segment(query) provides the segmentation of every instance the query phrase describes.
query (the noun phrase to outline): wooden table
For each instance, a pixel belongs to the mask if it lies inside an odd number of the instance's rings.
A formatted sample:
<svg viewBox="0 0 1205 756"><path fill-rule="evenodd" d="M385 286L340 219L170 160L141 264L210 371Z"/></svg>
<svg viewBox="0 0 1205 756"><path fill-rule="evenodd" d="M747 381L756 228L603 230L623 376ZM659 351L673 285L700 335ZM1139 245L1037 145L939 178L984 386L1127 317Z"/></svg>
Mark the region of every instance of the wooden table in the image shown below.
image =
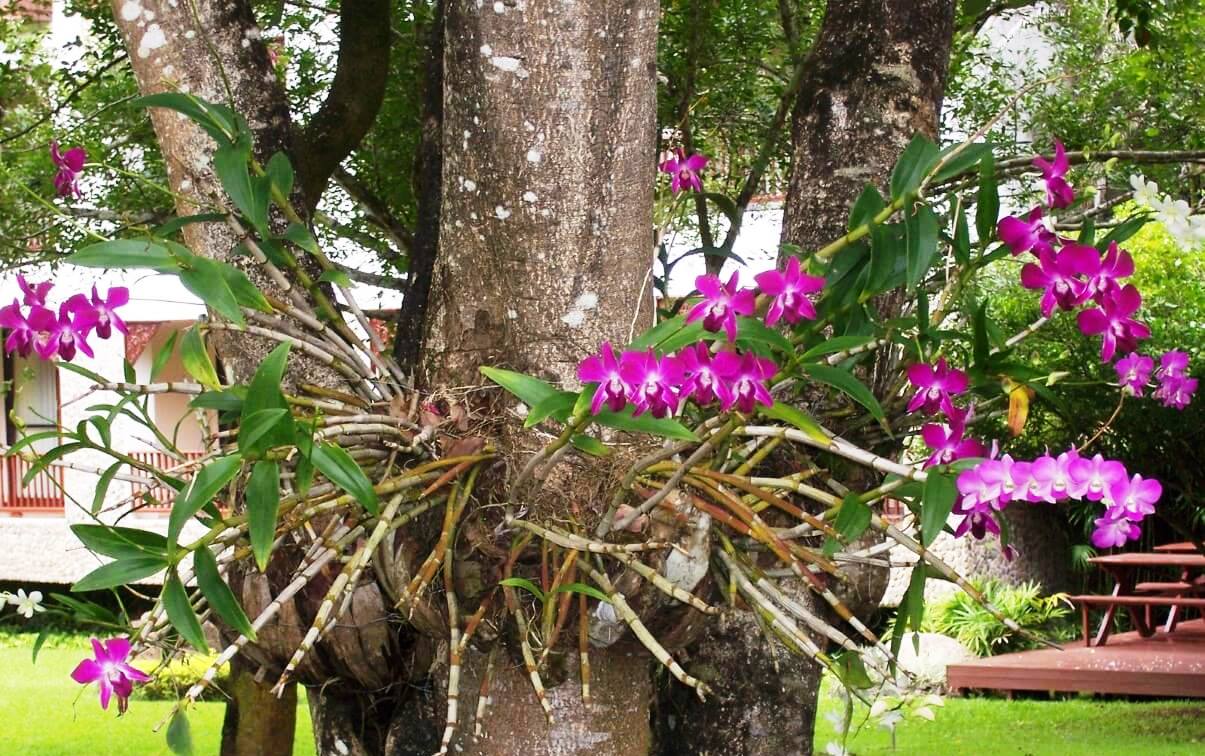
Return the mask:
<svg viewBox="0 0 1205 756"><path fill-rule="evenodd" d="M1172 599L1152 600L1144 606L1141 600L1143 593L1138 591L1137 572L1145 568L1173 569L1178 572L1179 582L1193 586L1205 570L1205 555L1194 553L1157 552L1153 553L1137 552L1122 553L1091 558L1090 562L1102 568L1114 578L1115 585L1110 597L1123 599L1115 603L1107 604L1106 612L1096 635L1095 645L1101 645L1107 640L1116 610L1119 605L1125 605L1135 628L1143 638L1154 634L1154 628L1149 619L1149 610L1152 605L1170 605L1170 614L1165 629L1170 633L1175 627L1178 609L1182 606L1200 607L1202 600L1197 598L1185 598L1178 604ZM1190 588L1186 592L1190 594L1194 591Z"/></svg>

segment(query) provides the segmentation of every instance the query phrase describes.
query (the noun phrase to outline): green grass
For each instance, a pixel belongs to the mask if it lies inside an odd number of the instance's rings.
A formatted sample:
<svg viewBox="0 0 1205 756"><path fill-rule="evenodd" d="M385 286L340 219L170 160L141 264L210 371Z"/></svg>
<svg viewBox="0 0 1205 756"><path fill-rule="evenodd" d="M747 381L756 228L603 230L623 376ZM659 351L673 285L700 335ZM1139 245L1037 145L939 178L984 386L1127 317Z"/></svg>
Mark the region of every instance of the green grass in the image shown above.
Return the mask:
<svg viewBox="0 0 1205 756"><path fill-rule="evenodd" d="M85 640L78 638L61 638L41 650L35 666L31 660L32 635L27 635L25 644L0 643L0 722L5 733L0 740L0 754L20 754L24 756L147 756L168 753L163 729L155 733L153 729L170 711L173 702L133 699L126 715L117 718L115 701L107 712L100 710L95 685L84 688L70 679L69 674L82 657L91 653ZM200 703L190 711L189 717L196 755L218 754L224 703ZM314 750L308 707L299 704L294 756L313 756Z"/></svg>
<svg viewBox="0 0 1205 756"><path fill-rule="evenodd" d="M846 745L853 756L871 756L877 754L914 754L928 756L1014 756L1019 755L1080 756L1167 756L1205 753L1205 701L1145 701L1101 700L1084 697L1058 700L983 698L949 698L942 709L936 709L936 721L908 719L897 729L896 748L892 750L890 733L871 723L852 735ZM833 695L823 694L815 742L816 754L822 754L828 742L838 740L834 727L824 715L841 710L841 705ZM865 719L866 707L858 705L853 719L855 727Z"/></svg>

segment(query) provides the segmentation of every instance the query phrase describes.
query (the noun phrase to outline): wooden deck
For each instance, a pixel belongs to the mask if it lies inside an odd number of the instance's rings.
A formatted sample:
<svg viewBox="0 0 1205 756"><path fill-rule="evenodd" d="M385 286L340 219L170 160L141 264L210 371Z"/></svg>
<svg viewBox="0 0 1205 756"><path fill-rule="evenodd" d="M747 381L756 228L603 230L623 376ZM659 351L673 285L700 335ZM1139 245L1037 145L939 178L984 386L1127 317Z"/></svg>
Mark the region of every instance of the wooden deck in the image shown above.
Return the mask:
<svg viewBox="0 0 1205 756"><path fill-rule="evenodd" d="M946 671L950 690L985 689L1009 691L1075 691L1183 698L1205 698L1205 620L1183 621L1171 635L1160 630L1150 638L1142 638L1134 631L1111 636L1106 646L1085 647L1081 640L1066 644L1063 650L1049 649L1033 650L987 658L968 664L950 665Z"/></svg>

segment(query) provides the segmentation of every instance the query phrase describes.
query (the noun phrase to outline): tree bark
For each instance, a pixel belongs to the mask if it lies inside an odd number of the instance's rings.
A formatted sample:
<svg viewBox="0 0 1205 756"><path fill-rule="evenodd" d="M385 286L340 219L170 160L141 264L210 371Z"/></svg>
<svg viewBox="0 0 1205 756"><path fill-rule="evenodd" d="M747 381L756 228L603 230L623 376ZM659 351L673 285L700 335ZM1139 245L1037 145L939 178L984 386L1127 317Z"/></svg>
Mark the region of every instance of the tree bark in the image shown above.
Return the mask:
<svg viewBox="0 0 1205 756"><path fill-rule="evenodd" d="M296 726L297 694L296 686L289 686L280 698L271 692L269 683L255 679L254 672L237 656L231 663L231 688L228 692L232 698L227 703L222 730L221 756L273 756L290 753L293 747Z"/></svg>
<svg viewBox="0 0 1205 756"><path fill-rule="evenodd" d="M954 0L853 0L841 3L830 2L793 112L791 173L784 212L782 241L811 250L835 238L846 226L849 208L867 183L883 187L899 154L917 131L936 138L953 30ZM715 628L691 650L688 671L714 683L718 695L703 704L670 687L661 693L658 716L659 751L664 754L811 754L820 675L817 667L801 657L773 657L769 644L732 645L762 635L752 616L740 615ZM855 613L875 606L886 585L886 574L855 577L857 595L842 596ZM795 595L820 613L828 610L802 590Z"/></svg>

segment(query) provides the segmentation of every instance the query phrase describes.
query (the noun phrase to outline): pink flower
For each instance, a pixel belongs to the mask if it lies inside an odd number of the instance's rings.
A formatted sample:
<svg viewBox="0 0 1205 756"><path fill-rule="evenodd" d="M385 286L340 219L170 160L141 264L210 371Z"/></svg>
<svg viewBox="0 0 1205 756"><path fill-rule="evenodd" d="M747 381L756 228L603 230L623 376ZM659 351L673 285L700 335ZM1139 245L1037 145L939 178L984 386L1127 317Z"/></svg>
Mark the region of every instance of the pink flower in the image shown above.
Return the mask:
<svg viewBox="0 0 1205 756"><path fill-rule="evenodd" d="M51 159L58 170L54 178L54 185L59 196L72 196L79 197L78 176L82 171L87 157L85 150L81 147L75 147L60 153L58 142L52 140L50 148Z"/></svg>
<svg viewBox="0 0 1205 756"><path fill-rule="evenodd" d="M948 409L949 424L938 424L932 423L924 425L921 432L922 439L933 451L923 466L927 468L935 465L948 464L956 460L972 457L983 457L987 455L987 447L977 439L964 437L966 424L971 413L971 408L961 412L951 405Z"/></svg>
<svg viewBox="0 0 1205 756"><path fill-rule="evenodd" d="M1001 219L997 228L999 237L1015 256L1030 250L1037 255L1043 251L1053 252L1053 243L1058 239L1043 223L1043 210L1040 206L1032 209L1025 220L1011 216Z"/></svg>
<svg viewBox="0 0 1205 756"><path fill-rule="evenodd" d="M1152 358L1136 352L1132 352L1114 364L1122 390L1135 396L1139 397L1143 396L1144 390L1148 383L1155 363Z"/></svg>
<svg viewBox="0 0 1205 756"><path fill-rule="evenodd" d="M52 282L48 281L30 285L23 275L18 273L16 278L19 286L23 294L23 303L28 306L46 306L46 295L53 286Z"/></svg>
<svg viewBox="0 0 1205 756"><path fill-rule="evenodd" d="M718 398L722 405L731 406L733 399L731 389L725 380L717 373L712 356L706 343L700 342L683 349L676 355L684 370L685 379L681 387L681 397L691 397L698 405L706 405Z"/></svg>
<svg viewBox="0 0 1205 756"><path fill-rule="evenodd" d="M623 380L631 389L629 394L635 405L634 415L639 415L647 411L658 419L676 412L680 400L675 390L683 377L683 366L673 357L659 358L651 348L644 352L625 352L620 360L619 373Z"/></svg>
<svg viewBox="0 0 1205 756"><path fill-rule="evenodd" d="M97 287L93 285L90 303L81 293L73 296L68 302L76 313L92 313L95 319L95 328L97 335L104 339L110 338L112 327L124 334L128 334L128 329L125 323L116 313L116 309L129 303L129 293L126 287L114 287L109 289L106 298L102 299L98 294Z"/></svg>
<svg viewBox="0 0 1205 756"><path fill-rule="evenodd" d="M1154 393L1154 397L1160 399L1165 406L1183 410L1191 401L1198 386L1197 378L1179 377L1166 374L1160 377L1161 383Z"/></svg>
<svg viewBox="0 0 1205 756"><path fill-rule="evenodd" d="M81 684L98 683L100 701L102 708L107 710L111 698L116 694L120 714L128 709L128 700L132 692L134 683L148 681L150 677L127 662L131 650L129 641L124 638L112 638L103 643L95 637L91 640L95 658L82 660L71 674L72 679Z"/></svg>
<svg viewBox="0 0 1205 756"><path fill-rule="evenodd" d="M671 175L671 191L675 194L685 188L700 192L702 191L700 172L708 162L708 158L695 152L687 157L683 148L678 148L675 156L664 160L659 167L660 171Z"/></svg>
<svg viewBox="0 0 1205 756"><path fill-rule="evenodd" d="M1069 244L1060 251L1044 250L1038 252L1038 263L1027 263L1021 271L1021 284L1028 289L1045 289L1041 302L1042 316L1050 318L1056 304L1063 309L1073 309L1088 299L1087 283L1080 277L1091 275L1100 268L1100 256L1094 248L1076 244Z"/></svg>
<svg viewBox="0 0 1205 756"><path fill-rule="evenodd" d="M1128 252L1118 248L1116 242L1111 242L1109 247L1103 259L1099 261L1095 270L1090 273L1086 288L1086 296L1096 298L1099 303L1105 295L1115 292L1120 289L1119 279L1131 276L1135 269L1134 261Z"/></svg>
<svg viewBox="0 0 1205 756"><path fill-rule="evenodd" d="M1186 377L1189 360L1189 355L1185 352L1177 350L1172 350L1164 353L1160 359L1160 373L1163 376L1174 377Z"/></svg>
<svg viewBox="0 0 1205 756"><path fill-rule="evenodd" d="M1067 451L1060 454L1055 459L1055 467L1050 471L1051 479L1051 494L1057 500L1069 498L1076 499L1082 498L1087 489L1087 481L1077 481L1072 474L1072 467L1081 457L1073 446Z"/></svg>
<svg viewBox="0 0 1205 756"><path fill-rule="evenodd" d="M1099 501L1105 498L1114 485L1127 479L1127 471L1122 463L1112 460L1106 460L1098 453L1090 459L1080 457L1070 464L1069 472L1077 487L1083 490L1082 497L1092 501Z"/></svg>
<svg viewBox="0 0 1205 756"><path fill-rule="evenodd" d="M786 271L769 270L758 274L755 279L761 291L773 298L765 319L766 324L772 326L784 317L788 323L794 324L803 319L815 320L817 311L808 296L822 289L825 283L824 278L801 273L799 259L793 256L788 259Z"/></svg>
<svg viewBox="0 0 1205 756"><path fill-rule="evenodd" d="M34 330L22 312L21 306L15 298L11 304L0 309L0 326L9 331L9 334L5 341L5 353L10 354L14 352L23 357L28 357L33 351Z"/></svg>
<svg viewBox="0 0 1205 756"><path fill-rule="evenodd" d="M1098 308L1083 310L1077 316L1079 328L1086 335L1102 335L1101 360L1108 363L1117 351L1129 352L1135 350L1139 340L1149 338L1150 328L1130 317L1141 305L1141 296L1135 287L1131 284L1117 291L1107 293L1103 296Z"/></svg>
<svg viewBox="0 0 1205 756"><path fill-rule="evenodd" d="M583 360L578 369L578 379L585 383L596 383L597 387L590 406L591 414L598 414L605 403L611 411L618 412L623 410L633 389L621 374L619 362L610 343L605 341L601 347L599 355L590 356Z"/></svg>
<svg viewBox="0 0 1205 756"><path fill-rule="evenodd" d="M758 403L767 406L773 406L773 400L764 382L776 373L778 368L773 361L750 353L739 356L732 352L720 352L713 358L714 370L727 382L731 393L729 400L721 404L722 410L727 410L734 405L743 413L752 413Z"/></svg>
<svg viewBox="0 0 1205 756"><path fill-rule="evenodd" d="M950 396L964 392L968 386L968 380L966 374L959 370L950 368L943 356L932 366L922 363L911 365L907 371L909 381L919 389L908 404L907 411L912 412L920 410L929 415L941 409L943 401L948 403Z"/></svg>
<svg viewBox="0 0 1205 756"><path fill-rule="evenodd" d="M1091 537L1093 545L1101 549L1123 546L1128 540L1137 540L1141 534L1141 528L1136 524L1132 522L1121 513L1113 510L1108 510L1103 517L1094 520L1096 527Z"/></svg>
<svg viewBox="0 0 1205 756"><path fill-rule="evenodd" d="M1130 480L1122 479L1114 483L1109 490L1110 508L1122 510L1126 518L1135 521L1142 521L1146 516L1155 513L1155 505L1162 495L1162 487L1159 481L1152 479L1146 480L1139 474L1135 474Z"/></svg>
<svg viewBox="0 0 1205 756"><path fill-rule="evenodd" d="M1067 158L1061 141L1055 140L1055 154L1052 161L1048 161L1040 156L1034 159L1033 164L1041 170L1046 190L1046 203L1049 208L1063 208L1069 206L1074 199L1074 191L1066 181L1065 177L1069 169L1069 162Z"/></svg>
<svg viewBox="0 0 1205 756"><path fill-rule="evenodd" d="M753 314L756 302L754 289L746 289L738 290L739 272L734 270L727 284L723 284L716 275L703 275L696 278L696 287L703 296L703 300L693 307L686 318L687 323L702 319L704 328L709 331L716 332L723 329L729 342L736 340L737 316Z"/></svg>
<svg viewBox="0 0 1205 756"><path fill-rule="evenodd" d="M69 302L63 302L60 306L57 320L51 311L45 308L34 308L29 317L29 323L37 333L34 343L35 350L44 361L50 359L57 353L63 359L69 361L73 359L78 349L91 358L94 354L86 339L95 324L95 313L91 311L77 312L72 309Z"/></svg>

